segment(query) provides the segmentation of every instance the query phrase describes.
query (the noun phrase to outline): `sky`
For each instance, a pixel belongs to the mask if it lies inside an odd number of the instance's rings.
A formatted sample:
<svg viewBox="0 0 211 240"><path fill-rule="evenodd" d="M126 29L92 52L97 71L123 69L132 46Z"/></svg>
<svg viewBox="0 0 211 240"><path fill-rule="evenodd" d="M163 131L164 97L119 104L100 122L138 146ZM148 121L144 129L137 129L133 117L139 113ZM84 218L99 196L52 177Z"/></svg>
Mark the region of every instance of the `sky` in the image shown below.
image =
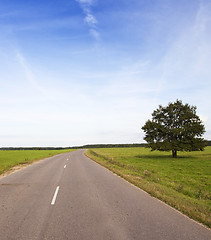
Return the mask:
<svg viewBox="0 0 211 240"><path fill-rule="evenodd" d="M140 129L150 117L152 113L160 105L164 106L179 99L183 102L197 107L197 113L205 126L206 132L203 138L211 140L211 4L211 0L80 0L0 0L0 147L60 146L64 147L88 144L107 143L143 143L144 132Z"/></svg>

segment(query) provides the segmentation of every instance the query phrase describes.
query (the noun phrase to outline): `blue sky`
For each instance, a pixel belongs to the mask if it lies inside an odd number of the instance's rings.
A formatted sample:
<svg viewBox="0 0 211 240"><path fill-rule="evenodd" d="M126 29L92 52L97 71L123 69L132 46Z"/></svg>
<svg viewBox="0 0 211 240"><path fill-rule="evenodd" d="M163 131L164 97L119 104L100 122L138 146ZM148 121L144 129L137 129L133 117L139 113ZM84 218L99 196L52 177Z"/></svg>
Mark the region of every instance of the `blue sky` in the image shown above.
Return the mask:
<svg viewBox="0 0 211 240"><path fill-rule="evenodd" d="M206 130L205 139L211 139L211 108L210 104L211 80L211 0L203 0L86 0L0 0L0 146L69 146L96 143L132 143L143 142L143 133L141 128L147 120L151 118L151 114L160 104L164 106L178 99L186 103L197 106L197 113L204 122Z"/></svg>

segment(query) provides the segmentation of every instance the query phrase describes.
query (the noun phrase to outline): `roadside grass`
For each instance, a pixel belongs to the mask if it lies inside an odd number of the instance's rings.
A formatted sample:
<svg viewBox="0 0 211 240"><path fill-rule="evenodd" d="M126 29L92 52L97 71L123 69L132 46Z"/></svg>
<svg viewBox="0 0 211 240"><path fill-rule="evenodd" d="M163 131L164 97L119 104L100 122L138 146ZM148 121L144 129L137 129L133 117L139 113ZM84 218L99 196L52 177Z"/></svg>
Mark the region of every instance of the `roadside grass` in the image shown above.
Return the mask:
<svg viewBox="0 0 211 240"><path fill-rule="evenodd" d="M55 155L62 153L74 151L69 149L70 150L64 149L66 150L0 150L0 175L10 170L14 167L18 165L22 165L24 164L26 165L38 160L42 159Z"/></svg>
<svg viewBox="0 0 211 240"><path fill-rule="evenodd" d="M95 161L104 166L155 197L161 200L192 218L210 227L211 227L211 147L206 147L203 152L179 152L177 159L172 158L170 152L151 151L143 147L138 147L136 148L114 148L90 149L86 151L86 155Z"/></svg>

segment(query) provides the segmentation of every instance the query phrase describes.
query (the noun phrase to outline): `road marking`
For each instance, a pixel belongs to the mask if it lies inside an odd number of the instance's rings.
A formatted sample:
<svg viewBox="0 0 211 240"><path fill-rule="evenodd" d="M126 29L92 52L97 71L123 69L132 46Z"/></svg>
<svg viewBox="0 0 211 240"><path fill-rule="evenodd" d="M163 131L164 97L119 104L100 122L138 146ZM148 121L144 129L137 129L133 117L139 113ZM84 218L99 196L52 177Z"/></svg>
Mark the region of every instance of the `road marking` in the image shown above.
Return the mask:
<svg viewBox="0 0 211 240"><path fill-rule="evenodd" d="M66 168L66 165L63 167Z"/></svg>
<svg viewBox="0 0 211 240"><path fill-rule="evenodd" d="M51 205L54 205L56 200L57 195L59 190L59 186L57 186L57 187L52 200Z"/></svg>

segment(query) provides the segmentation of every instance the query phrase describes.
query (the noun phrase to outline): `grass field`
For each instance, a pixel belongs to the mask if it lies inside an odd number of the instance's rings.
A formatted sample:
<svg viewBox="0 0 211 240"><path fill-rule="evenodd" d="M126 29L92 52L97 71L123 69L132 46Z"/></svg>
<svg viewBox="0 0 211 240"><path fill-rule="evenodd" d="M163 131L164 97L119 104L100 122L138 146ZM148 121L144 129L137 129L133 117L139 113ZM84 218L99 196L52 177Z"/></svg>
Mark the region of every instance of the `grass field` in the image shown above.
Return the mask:
<svg viewBox="0 0 211 240"><path fill-rule="evenodd" d="M210 227L211 227L211 147L206 147L205 151L201 152L195 152L187 153L179 152L178 158L174 159L171 156L171 152L160 152L156 151L152 152L148 149L144 148L129 148L89 149L86 153L87 156L121 176L152 195L158 198L194 219Z"/></svg>
<svg viewBox="0 0 211 240"><path fill-rule="evenodd" d="M74 151L73 150L69 150L65 149L66 150L0 150L0 174L4 173L9 170L13 168L14 166L19 165L32 163L34 161L42 159L58 154L66 152Z"/></svg>

